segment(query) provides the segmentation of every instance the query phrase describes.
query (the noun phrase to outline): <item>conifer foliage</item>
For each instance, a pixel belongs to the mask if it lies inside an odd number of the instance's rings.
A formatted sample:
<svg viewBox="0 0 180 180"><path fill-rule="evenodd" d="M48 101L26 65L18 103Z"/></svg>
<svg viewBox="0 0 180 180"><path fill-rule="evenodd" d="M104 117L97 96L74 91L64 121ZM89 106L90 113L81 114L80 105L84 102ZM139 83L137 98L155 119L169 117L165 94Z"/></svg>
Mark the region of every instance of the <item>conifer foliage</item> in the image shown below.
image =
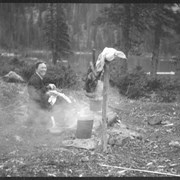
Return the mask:
<svg viewBox="0 0 180 180"><path fill-rule="evenodd" d="M45 40L48 46L52 53L52 58L53 64L57 64L57 60L61 60L62 57L65 57L71 52L70 39L68 32L68 26L65 20L65 16L63 6L63 4L57 3L49 3L47 8L47 12L45 21L44 30L44 34Z"/></svg>
<svg viewBox="0 0 180 180"><path fill-rule="evenodd" d="M164 4L164 3L139 3L137 4L114 4L107 7L102 10L100 17L97 18L96 22L98 25L102 25L107 24L114 25L122 30L122 42L119 43L120 47L125 53L127 57L129 52L136 46L138 46L143 43L143 33L147 32L151 33L153 36L152 59L151 64L152 66L151 71L151 75L156 78L156 74L158 65L158 61L160 50L161 40L165 37L169 36L175 33L172 31L177 31L177 19L179 19L180 14L173 11L173 3ZM136 32L140 33L140 38L135 37L135 40L133 36Z"/></svg>
<svg viewBox="0 0 180 180"><path fill-rule="evenodd" d="M156 74L158 66L159 57L160 51L161 42L163 38L170 36L172 36L176 30L177 19L179 19L179 16L180 14L173 11L173 7L174 5L173 3L163 4L159 3L161 4L146 4L144 7L144 17L143 15L144 23L143 23L145 27L146 24L147 30L152 32L154 36L154 42L152 50L151 72L152 77L156 78Z"/></svg>

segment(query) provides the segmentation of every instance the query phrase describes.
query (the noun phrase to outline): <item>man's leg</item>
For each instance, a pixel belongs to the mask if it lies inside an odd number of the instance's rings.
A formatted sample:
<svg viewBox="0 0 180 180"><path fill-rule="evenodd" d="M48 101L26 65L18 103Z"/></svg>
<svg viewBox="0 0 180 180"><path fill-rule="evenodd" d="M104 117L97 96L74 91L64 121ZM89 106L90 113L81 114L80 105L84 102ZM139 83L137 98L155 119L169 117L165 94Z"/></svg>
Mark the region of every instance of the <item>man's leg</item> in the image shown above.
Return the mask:
<svg viewBox="0 0 180 180"><path fill-rule="evenodd" d="M33 104L29 104L28 107L28 117L25 123L25 125L30 127L34 125L35 121L35 119L37 116L37 112L35 107L33 106L31 105Z"/></svg>
<svg viewBox="0 0 180 180"><path fill-rule="evenodd" d="M27 128L27 132L30 136L34 136L37 124L37 122L39 114L39 108L37 104L33 102L30 102L28 106L28 117L26 122L25 123L25 124Z"/></svg>

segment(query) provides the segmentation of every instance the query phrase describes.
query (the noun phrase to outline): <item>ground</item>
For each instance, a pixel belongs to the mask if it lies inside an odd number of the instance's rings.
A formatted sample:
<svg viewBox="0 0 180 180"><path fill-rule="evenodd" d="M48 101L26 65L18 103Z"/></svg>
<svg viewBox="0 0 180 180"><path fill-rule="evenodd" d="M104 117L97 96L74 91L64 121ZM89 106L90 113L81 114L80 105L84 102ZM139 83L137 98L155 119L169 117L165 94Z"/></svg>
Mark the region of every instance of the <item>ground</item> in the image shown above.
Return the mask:
<svg viewBox="0 0 180 180"><path fill-rule="evenodd" d="M74 136L74 131L66 131L59 134L52 134L42 128L38 128L35 136L28 132L28 128L23 125L23 121L26 117L26 107L27 101L26 97L25 86L21 84L6 83L0 80L1 89L0 126L0 177L15 176L39 176L43 177L52 176L62 176L67 177L75 176L79 177L110 176L120 177L125 176L170 176L156 173L154 172L169 173L176 175L180 174L180 166L179 162L180 152L180 136L180 124L179 115L180 105L176 103L154 103L146 101L134 100L130 100L120 96L116 90L112 88L109 95L110 99L109 103L119 115L119 122L127 129L140 134L141 135L127 138L121 143L117 144L112 143L108 144L108 153L103 153L97 149L89 150L80 148L63 146L62 141L66 139L72 139ZM82 92L72 92L78 97L82 98ZM161 123L155 123L155 125L148 124L156 120L161 120ZM118 122L108 129L115 127L118 128ZM122 168L129 168L137 170L125 170ZM93 131L93 136L97 135ZM152 171L146 172L140 170ZM121 128L119 133L121 135Z"/></svg>

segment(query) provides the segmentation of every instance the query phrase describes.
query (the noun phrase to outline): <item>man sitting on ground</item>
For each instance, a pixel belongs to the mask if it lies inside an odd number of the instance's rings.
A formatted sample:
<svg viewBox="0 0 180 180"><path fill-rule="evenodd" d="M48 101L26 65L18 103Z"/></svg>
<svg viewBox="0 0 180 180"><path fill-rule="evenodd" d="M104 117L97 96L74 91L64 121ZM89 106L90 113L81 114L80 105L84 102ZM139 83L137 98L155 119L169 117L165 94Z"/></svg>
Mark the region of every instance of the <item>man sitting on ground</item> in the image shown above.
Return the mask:
<svg viewBox="0 0 180 180"><path fill-rule="evenodd" d="M28 111L29 116L28 119L27 123L28 125L32 125L38 121L40 120L46 124L45 118L48 118L46 117L39 117L41 116L43 111L49 111L52 107L50 103L48 102L49 96L47 93L48 90L52 89L56 89L56 87L54 84L50 84L46 85L43 80L44 76L45 76L47 71L47 67L45 63L43 62L37 62L35 66L35 72L31 77L28 83L29 102Z"/></svg>

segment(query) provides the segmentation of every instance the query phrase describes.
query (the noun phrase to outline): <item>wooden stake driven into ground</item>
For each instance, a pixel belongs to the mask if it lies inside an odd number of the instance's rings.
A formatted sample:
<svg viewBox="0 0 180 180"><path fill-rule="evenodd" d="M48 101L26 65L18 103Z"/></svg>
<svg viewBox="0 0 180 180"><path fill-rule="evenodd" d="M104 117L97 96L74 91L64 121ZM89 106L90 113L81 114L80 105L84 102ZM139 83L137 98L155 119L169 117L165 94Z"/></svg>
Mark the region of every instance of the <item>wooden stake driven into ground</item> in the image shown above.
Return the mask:
<svg viewBox="0 0 180 180"><path fill-rule="evenodd" d="M103 152L107 152L107 111L108 97L109 81L109 64L106 60L106 62L104 66L104 79L103 94L102 112L102 136L101 143L102 141Z"/></svg>

